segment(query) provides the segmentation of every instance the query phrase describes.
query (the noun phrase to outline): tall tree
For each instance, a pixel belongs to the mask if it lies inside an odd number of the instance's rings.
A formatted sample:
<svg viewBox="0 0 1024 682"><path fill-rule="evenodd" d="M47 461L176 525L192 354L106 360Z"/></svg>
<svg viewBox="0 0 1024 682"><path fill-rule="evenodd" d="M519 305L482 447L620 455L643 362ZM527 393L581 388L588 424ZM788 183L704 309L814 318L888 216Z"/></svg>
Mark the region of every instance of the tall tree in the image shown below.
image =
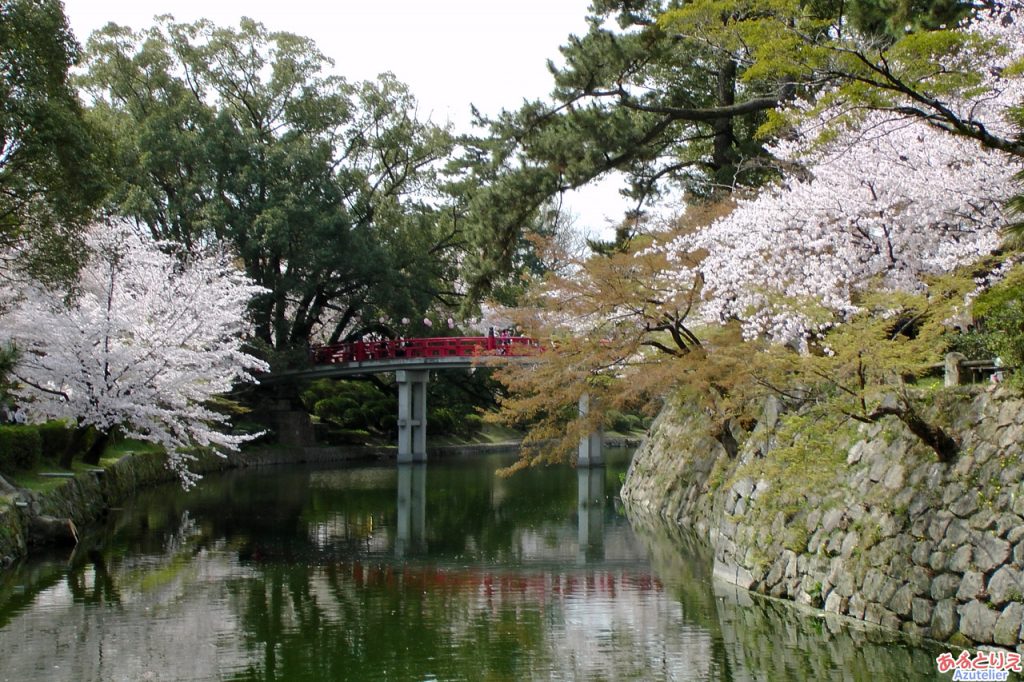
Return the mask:
<svg viewBox="0 0 1024 682"><path fill-rule="evenodd" d="M250 278L269 291L254 303L257 337L278 350L304 346L311 338L352 338L380 328L380 318L421 317L430 306L455 294L451 287L459 238L457 226L441 211L434 178L437 162L448 153L451 143L447 131L416 119L416 102L406 87L387 74L372 82L351 83L328 73L332 63L310 40L286 33L270 32L260 24L244 18L237 30L208 23L180 24L166 16L144 33L112 25L90 38L85 84L94 101L94 115L113 131L123 170L115 199L119 210L149 226L155 236L191 247L222 238L234 245Z"/></svg>
<svg viewBox="0 0 1024 682"><path fill-rule="evenodd" d="M633 219L669 183L684 191L706 196L740 185L758 184L765 177L764 152L754 135L767 113L788 93L788 83L776 78L742 81L745 65L738 50L712 45L700 37L683 38L667 31L657 20L665 8L659 0L603 0L593 3L587 34L571 37L561 49L564 66L549 65L555 81L551 101L534 101L483 123L490 126L491 140L480 144L476 167L482 188L467 205L468 223L479 245L489 245L468 262L468 278L482 291L511 261L517 237L548 198L583 185L611 171L622 171L629 180L628 196L634 202ZM711 20L726 24L733 16L727 12Z"/></svg>
<svg viewBox="0 0 1024 682"><path fill-rule="evenodd" d="M628 193L636 202L633 218L660 189L673 186L693 200L731 188L756 186L774 176L776 164L762 147L801 116L830 108L833 119L824 130L833 130L870 111L882 110L923 121L949 134L976 139L986 147L1024 157L1024 147L1012 130L992 120L986 107L977 105L985 98L1019 91L1019 79L1007 78L1020 70L1018 3L932 3L929 14L918 21L904 21L920 2L773 0L601 0L594 3L589 33L571 37L562 50L565 67L552 67L555 84L551 102L531 102L490 122L493 138L479 169L483 187L468 205L468 223L478 245L489 244L469 260L471 281L482 290L509 263L516 239L544 198L581 185L612 170L623 171L631 181ZM798 98L813 105L789 110L790 116L777 116L779 106ZM978 30L964 31L960 19L978 21Z"/></svg>
<svg viewBox="0 0 1024 682"><path fill-rule="evenodd" d="M91 218L91 212L105 192L102 146L84 120L81 105L69 81L69 69L78 61L79 47L69 29L60 0L1 0L0 5L0 248L6 255L0 266L0 276L8 278L26 267L33 276L70 282L83 253L79 233Z"/></svg>

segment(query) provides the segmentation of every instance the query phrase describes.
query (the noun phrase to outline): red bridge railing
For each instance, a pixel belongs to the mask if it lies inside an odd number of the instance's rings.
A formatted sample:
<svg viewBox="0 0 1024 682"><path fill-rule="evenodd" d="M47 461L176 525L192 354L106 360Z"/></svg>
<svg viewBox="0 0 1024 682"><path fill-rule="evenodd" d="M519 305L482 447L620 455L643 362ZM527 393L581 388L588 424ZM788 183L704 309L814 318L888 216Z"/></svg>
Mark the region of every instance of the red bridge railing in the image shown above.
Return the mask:
<svg viewBox="0 0 1024 682"><path fill-rule="evenodd" d="M378 341L361 341L320 346L312 349L312 359L315 364L342 364L375 360L453 357L498 356L519 356L530 355L539 350L539 344L531 337L481 336L477 337L451 337L394 339Z"/></svg>

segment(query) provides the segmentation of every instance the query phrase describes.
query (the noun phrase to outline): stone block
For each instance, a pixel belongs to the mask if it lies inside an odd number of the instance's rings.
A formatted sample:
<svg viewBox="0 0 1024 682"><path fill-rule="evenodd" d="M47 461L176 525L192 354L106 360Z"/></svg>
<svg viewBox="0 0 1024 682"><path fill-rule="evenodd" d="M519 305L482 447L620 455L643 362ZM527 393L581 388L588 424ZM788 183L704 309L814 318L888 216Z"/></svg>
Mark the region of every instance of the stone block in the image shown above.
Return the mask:
<svg viewBox="0 0 1024 682"><path fill-rule="evenodd" d="M926 626L930 624L934 608L934 604L931 600L919 598L913 598L911 604L911 615L914 622L921 626Z"/></svg>
<svg viewBox="0 0 1024 682"><path fill-rule="evenodd" d="M1011 551L1011 545L1006 541L986 532L973 532L971 538L971 543L974 547L974 561L978 570L984 573L988 573L1004 563L1009 559Z"/></svg>
<svg viewBox="0 0 1024 682"><path fill-rule="evenodd" d="M988 581L987 590L991 602L997 606L1002 606L1008 602L1020 602L1024 596L1024 575L1018 570L1009 566L1001 566Z"/></svg>
<svg viewBox="0 0 1024 682"><path fill-rule="evenodd" d="M968 602L985 596L984 587L985 583L983 574L976 571L969 571L964 574L956 594L957 599L962 602Z"/></svg>
<svg viewBox="0 0 1024 682"><path fill-rule="evenodd" d="M995 627L1001 613L992 609L982 601L974 600L963 605L958 608L960 619L959 629L962 634L975 643L984 644L989 644L993 643Z"/></svg>
<svg viewBox="0 0 1024 682"><path fill-rule="evenodd" d="M948 569L953 572L962 574L969 570L971 566L973 551L971 545L963 545L953 554L948 563Z"/></svg>
<svg viewBox="0 0 1024 682"><path fill-rule="evenodd" d="M930 521L930 519L927 515L921 514L914 517L910 527L910 532L912 536L918 539L922 539L926 537Z"/></svg>
<svg viewBox="0 0 1024 682"><path fill-rule="evenodd" d="M909 570L909 581L915 596L923 596L930 595L931 585L933 574L928 568L916 566Z"/></svg>
<svg viewBox="0 0 1024 682"><path fill-rule="evenodd" d="M1024 605L1018 602L1014 602L1007 605L1003 610L996 623L993 634L993 642L998 645L1010 647L1017 645L1020 640L1020 633L1022 622L1024 618Z"/></svg>
<svg viewBox="0 0 1024 682"><path fill-rule="evenodd" d="M825 600L824 611L830 613L845 614L849 599L841 595L836 591L832 591Z"/></svg>
<svg viewBox="0 0 1024 682"><path fill-rule="evenodd" d="M1016 514L1008 513L999 514L995 521L995 535L1005 540L1012 545L1015 545L1024 539L1024 521Z"/></svg>
<svg viewBox="0 0 1024 682"><path fill-rule="evenodd" d="M977 512L970 517L969 524L972 529L979 531L990 532L994 531L997 525L997 519L995 514L987 508Z"/></svg>
<svg viewBox="0 0 1024 682"><path fill-rule="evenodd" d="M1006 401L1000 406L996 422L997 427L1007 427L1016 424L1020 406L1016 401Z"/></svg>
<svg viewBox="0 0 1024 682"><path fill-rule="evenodd" d="M952 502L949 507L951 512L960 518L967 518L974 514L979 508L978 495L972 491L964 491L956 498Z"/></svg>
<svg viewBox="0 0 1024 682"><path fill-rule="evenodd" d="M929 566L930 561L930 556L934 548L934 543L929 540L920 540L917 543L911 555L913 562L919 566Z"/></svg>
<svg viewBox="0 0 1024 682"><path fill-rule="evenodd" d="M968 541L971 535L971 529L969 524L962 519L958 518L952 520L947 527L944 536L944 540L949 546L958 547Z"/></svg>
<svg viewBox="0 0 1024 682"><path fill-rule="evenodd" d="M847 612L850 617L857 619L863 619L865 611L866 604L863 598L859 593L856 593L849 598Z"/></svg>
<svg viewBox="0 0 1024 682"><path fill-rule="evenodd" d="M944 573L934 578L931 585L930 594L933 600L938 601L950 598L955 596L961 583L961 577L950 573Z"/></svg>
<svg viewBox="0 0 1024 682"><path fill-rule="evenodd" d="M822 511L816 507L808 513L805 522L805 528L809 533L813 533L819 526L822 516Z"/></svg>
<svg viewBox="0 0 1024 682"><path fill-rule="evenodd" d="M858 547L860 541L859 536L855 531L849 531L844 537L841 549L841 555L845 560L851 557L854 549Z"/></svg>
<svg viewBox="0 0 1024 682"><path fill-rule="evenodd" d="M905 480L905 469L902 465L896 464L889 469L882 482L885 487L891 490L897 490L903 487Z"/></svg>
<svg viewBox="0 0 1024 682"><path fill-rule="evenodd" d="M912 612L913 590L909 584L905 584L897 589L888 603L888 608L893 612L902 617L907 618Z"/></svg>
<svg viewBox="0 0 1024 682"><path fill-rule="evenodd" d="M847 464L852 465L860 462L864 454L866 442L862 440L855 443L848 451Z"/></svg>
<svg viewBox="0 0 1024 682"><path fill-rule="evenodd" d="M841 527L841 523L844 515L843 510L838 508L834 508L827 511L822 515L821 522L821 526L825 533L831 534L836 529Z"/></svg>
<svg viewBox="0 0 1024 682"><path fill-rule="evenodd" d="M946 641L956 632L959 624L959 616L956 609L956 602L952 599L946 599L935 604L933 611L930 627L932 637L939 641Z"/></svg>
<svg viewBox="0 0 1024 682"><path fill-rule="evenodd" d="M750 478L743 478L733 484L731 491L741 498L749 497L755 487L754 481Z"/></svg>
<svg viewBox="0 0 1024 682"><path fill-rule="evenodd" d="M928 535L933 542L939 542L945 537L945 533L953 517L951 513L945 510L940 510L932 515L929 526Z"/></svg>
<svg viewBox="0 0 1024 682"><path fill-rule="evenodd" d="M998 443L999 449L1009 449L1021 443L1024 438L1024 433L1020 426L1014 425L1008 427L1001 432L999 438Z"/></svg>
<svg viewBox="0 0 1024 682"><path fill-rule="evenodd" d="M929 636L929 629L908 621L904 621L901 625L900 630L907 635L914 638L925 638Z"/></svg>

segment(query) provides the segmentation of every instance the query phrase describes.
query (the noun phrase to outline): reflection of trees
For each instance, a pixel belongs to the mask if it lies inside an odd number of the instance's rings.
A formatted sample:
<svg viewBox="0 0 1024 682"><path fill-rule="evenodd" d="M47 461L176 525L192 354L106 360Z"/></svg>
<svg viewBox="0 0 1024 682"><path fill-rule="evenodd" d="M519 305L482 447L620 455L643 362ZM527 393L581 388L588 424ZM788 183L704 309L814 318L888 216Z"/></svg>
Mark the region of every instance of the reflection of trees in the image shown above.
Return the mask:
<svg viewBox="0 0 1024 682"><path fill-rule="evenodd" d="M233 586L251 664L233 680L288 681L394 679L645 679L689 679L682 674L696 671L696 678L707 679L711 664L708 633L687 622L677 603L666 601L660 588L648 575L625 572L566 573L562 571L503 572L484 569L446 570L431 566L333 563L319 568L264 566L253 580L239 581Z"/></svg>
<svg viewBox="0 0 1024 682"><path fill-rule="evenodd" d="M76 601L80 601L86 604L116 604L120 602L120 595L115 583L113 576L102 553L97 550L89 550L86 554L92 572L86 570L86 564L81 564L74 567L67 574L67 584L71 593ZM87 573L91 574L92 583L91 590L87 583Z"/></svg>

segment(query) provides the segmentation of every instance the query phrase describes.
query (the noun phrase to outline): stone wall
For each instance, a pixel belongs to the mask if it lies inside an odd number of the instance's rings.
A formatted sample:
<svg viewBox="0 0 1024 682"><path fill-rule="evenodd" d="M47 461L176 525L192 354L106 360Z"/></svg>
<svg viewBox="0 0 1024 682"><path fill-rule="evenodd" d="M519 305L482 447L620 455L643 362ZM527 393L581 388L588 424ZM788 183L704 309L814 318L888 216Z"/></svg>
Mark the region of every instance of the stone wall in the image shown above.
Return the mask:
<svg viewBox="0 0 1024 682"><path fill-rule="evenodd" d="M755 430L737 435L741 445L734 459L710 435L705 416L680 405L667 405L634 458L621 495L629 509L657 515L700 534L712 547L714 575L738 586L928 638L960 644L993 644L1024 651L1021 636L1024 596L1024 401L1003 389L962 389L921 394L928 419L944 425L962 445L959 460L945 465L893 416L873 425L829 425L819 440L800 415L780 414L779 405L770 399Z"/></svg>

